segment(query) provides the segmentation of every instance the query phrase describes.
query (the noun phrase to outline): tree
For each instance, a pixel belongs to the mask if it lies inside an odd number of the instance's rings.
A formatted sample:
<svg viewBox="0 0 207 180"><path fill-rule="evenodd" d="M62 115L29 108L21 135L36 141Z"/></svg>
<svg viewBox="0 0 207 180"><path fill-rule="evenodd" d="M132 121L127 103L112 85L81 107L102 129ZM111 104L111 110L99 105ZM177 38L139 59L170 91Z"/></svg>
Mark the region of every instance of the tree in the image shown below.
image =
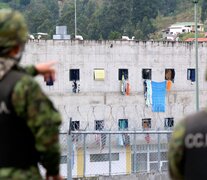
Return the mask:
<svg viewBox="0 0 207 180"><path fill-rule="evenodd" d="M206 22L205 21L207 18L207 0L203 0L202 2L201 11L201 18L202 22Z"/></svg>
<svg viewBox="0 0 207 180"><path fill-rule="evenodd" d="M58 8L55 0L31 0L30 4L27 7L25 13L26 20L29 27L29 31L32 33L36 33L40 31L47 33L49 33L51 36L54 32L55 26L57 24L56 20L58 16Z"/></svg>
<svg viewBox="0 0 207 180"><path fill-rule="evenodd" d="M133 0L132 5L133 3L132 10L132 21L134 25L135 23L135 25L139 22L143 20L144 17L150 18L154 18L158 15L159 5L159 1L161 0L152 0L148 1L144 0Z"/></svg>

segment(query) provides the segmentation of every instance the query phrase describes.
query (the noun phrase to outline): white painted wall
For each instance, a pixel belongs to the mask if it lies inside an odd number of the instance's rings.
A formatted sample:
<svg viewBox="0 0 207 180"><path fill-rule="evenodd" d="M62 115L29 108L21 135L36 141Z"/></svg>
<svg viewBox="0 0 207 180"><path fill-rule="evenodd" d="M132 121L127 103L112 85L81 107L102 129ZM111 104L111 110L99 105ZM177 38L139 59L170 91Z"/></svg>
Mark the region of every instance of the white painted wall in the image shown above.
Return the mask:
<svg viewBox="0 0 207 180"><path fill-rule="evenodd" d="M106 129L118 130L118 118L128 118L129 122L129 129L141 129L141 118L152 118L152 128L155 129L159 127L163 129L165 117L174 117L176 121L180 120L184 115L195 112L195 93L196 85L187 80L187 68L195 68L195 50L193 45L183 44L178 42L174 43L169 42L165 44L156 42L152 43L147 41L147 43L131 41L83 41L42 41L38 42L28 42L22 62L23 65L34 64L50 60L57 60L58 64L56 65L57 73L57 79L53 87L47 87L42 78L37 78L45 92L49 94L55 105L61 112L63 120L61 131L66 131L68 128L68 121L70 116L75 120L80 120L81 129L94 130L94 119L105 119ZM142 68L152 68L152 81L163 81L165 74L165 68L175 68L175 81L170 92L167 92L166 99L166 113L153 113L150 108L145 106L143 91ZM206 68L207 49L206 44L199 45L199 75L200 97L200 109L204 108L206 104L207 82L204 80ZM131 91L130 96L123 96L120 92L120 82L118 79L118 68L127 68L129 72L129 80L131 87ZM76 94L72 93L72 83L69 79L69 68L80 68L80 93ZM105 68L105 81L93 81L93 72L94 68ZM114 46L111 48L111 43Z"/></svg>

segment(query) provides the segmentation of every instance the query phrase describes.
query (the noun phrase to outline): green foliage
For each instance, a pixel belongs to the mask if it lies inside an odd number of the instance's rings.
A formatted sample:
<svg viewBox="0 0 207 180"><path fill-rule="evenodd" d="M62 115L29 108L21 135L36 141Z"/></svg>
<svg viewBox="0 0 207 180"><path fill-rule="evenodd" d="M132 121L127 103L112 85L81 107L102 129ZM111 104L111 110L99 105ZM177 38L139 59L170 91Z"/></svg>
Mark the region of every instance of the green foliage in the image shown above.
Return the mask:
<svg viewBox="0 0 207 180"><path fill-rule="evenodd" d="M86 39L92 39L96 40L105 39L120 39L123 34L130 37L134 36L138 39L146 40L153 38L160 37L160 34L155 32L160 32L161 30L166 28L171 24L177 21L192 21L193 17L193 5L192 1L186 0L76 0L77 6L77 34L81 35ZM66 25L68 29L68 33L74 37L75 25L74 15L75 11L74 0L65 0L62 11L59 15L59 8L57 0L0 0L0 7L11 7L19 10L23 12L29 25L29 29L31 33L43 32L48 33L51 35L54 34L55 26L58 25ZM202 21L205 22L207 17L207 0L199 1L200 11ZM154 37L151 35L154 34Z"/></svg>
<svg viewBox="0 0 207 180"><path fill-rule="evenodd" d="M205 22L207 18L207 0L203 0L201 8L201 18L202 22Z"/></svg>
<svg viewBox="0 0 207 180"><path fill-rule="evenodd" d="M9 5L5 3L0 2L0 9L5 8L9 8Z"/></svg>
<svg viewBox="0 0 207 180"><path fill-rule="evenodd" d="M121 39L121 34L120 33L116 31L112 31L111 33L110 31L109 38L110 40L114 40Z"/></svg>
<svg viewBox="0 0 207 180"><path fill-rule="evenodd" d="M58 9L57 4L55 0L32 0L28 6L27 7L25 12L25 16L31 33L43 32L48 33L51 35L54 33L55 26L57 22L56 23L56 19L58 19Z"/></svg>
<svg viewBox="0 0 207 180"><path fill-rule="evenodd" d="M195 38L195 33L184 33L179 35L179 39L180 41L184 41L188 39L189 38ZM198 38L204 38L205 36L205 34L203 33L198 33Z"/></svg>

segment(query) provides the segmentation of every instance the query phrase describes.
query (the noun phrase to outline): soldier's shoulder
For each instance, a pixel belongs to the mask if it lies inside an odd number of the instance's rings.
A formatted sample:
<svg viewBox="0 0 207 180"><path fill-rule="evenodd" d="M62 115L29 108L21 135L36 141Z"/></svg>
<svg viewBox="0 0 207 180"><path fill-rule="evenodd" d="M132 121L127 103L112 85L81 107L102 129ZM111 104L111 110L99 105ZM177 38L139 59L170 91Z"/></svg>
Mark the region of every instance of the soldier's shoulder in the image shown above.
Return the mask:
<svg viewBox="0 0 207 180"><path fill-rule="evenodd" d="M184 135L186 131L186 119L183 119L179 121L176 125L174 129L173 136L174 139L182 138Z"/></svg>
<svg viewBox="0 0 207 180"><path fill-rule="evenodd" d="M23 75L22 76L18 81L18 83L17 81L14 88L14 92L21 91L28 91L28 89L36 90L34 88L34 87L38 87L39 89L39 85L33 77L25 73L23 73L19 72Z"/></svg>

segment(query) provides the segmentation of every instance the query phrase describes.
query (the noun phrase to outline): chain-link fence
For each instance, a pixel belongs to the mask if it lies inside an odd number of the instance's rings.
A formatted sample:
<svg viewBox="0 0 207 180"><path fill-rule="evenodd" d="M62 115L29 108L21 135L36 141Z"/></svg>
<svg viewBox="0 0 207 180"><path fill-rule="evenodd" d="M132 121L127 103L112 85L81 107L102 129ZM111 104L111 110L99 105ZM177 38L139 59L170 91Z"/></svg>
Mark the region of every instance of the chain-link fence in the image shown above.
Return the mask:
<svg viewBox="0 0 207 180"><path fill-rule="evenodd" d="M60 141L62 150L61 163L60 167L62 175L66 178L71 179L77 177L91 177L117 175L123 175L135 173L141 173L162 172L168 170L168 159L167 161L168 143L171 135L171 131L73 131L69 133L60 133Z"/></svg>

